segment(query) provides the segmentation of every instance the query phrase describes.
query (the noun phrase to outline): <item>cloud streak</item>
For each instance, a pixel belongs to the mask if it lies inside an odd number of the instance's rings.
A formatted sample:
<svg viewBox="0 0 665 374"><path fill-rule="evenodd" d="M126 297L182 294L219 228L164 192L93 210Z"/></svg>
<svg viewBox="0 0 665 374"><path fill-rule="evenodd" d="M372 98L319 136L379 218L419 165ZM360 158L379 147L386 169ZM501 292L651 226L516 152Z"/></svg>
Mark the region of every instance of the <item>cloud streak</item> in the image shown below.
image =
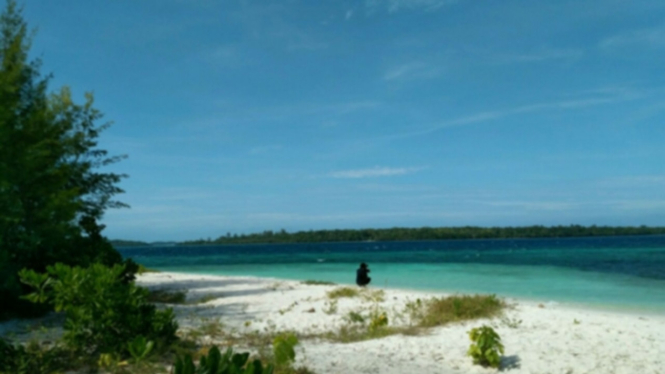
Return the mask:
<svg viewBox="0 0 665 374"><path fill-rule="evenodd" d="M329 173L328 176L332 178L345 179L356 179L367 178L384 177L404 175L416 172L422 169L417 167L401 168L379 167L373 167L375 168L350 170L338 171Z"/></svg>
<svg viewBox="0 0 665 374"><path fill-rule="evenodd" d="M611 96L601 96L553 102L532 104L520 106L503 110L490 111L482 112L449 120L422 130L388 136L387 139L399 139L430 134L445 128L461 126L490 121L512 116L533 113L548 110L561 110L580 109L588 107L613 103L623 101L636 99L641 96L632 92L619 95Z"/></svg>
<svg viewBox="0 0 665 374"><path fill-rule="evenodd" d="M584 52L578 49L559 49L543 48L528 52L512 54L501 54L494 57L497 63L503 64L518 63L534 63L554 60L567 61L577 60L583 56Z"/></svg>
<svg viewBox="0 0 665 374"><path fill-rule="evenodd" d="M413 62L397 66L390 69L384 74L383 79L387 81L393 81L403 79L421 79L434 78L440 75L440 68L420 62Z"/></svg>
<svg viewBox="0 0 665 374"><path fill-rule="evenodd" d="M454 4L458 2L458 0L368 0L365 2L367 9L371 12L382 9L386 9L390 13L394 13L403 10L417 10L432 11L437 10L445 6Z"/></svg>
<svg viewBox="0 0 665 374"><path fill-rule="evenodd" d="M602 40L599 45L602 49L612 49L636 46L644 46L654 48L665 48L665 26L660 26L658 27L641 29L615 35Z"/></svg>

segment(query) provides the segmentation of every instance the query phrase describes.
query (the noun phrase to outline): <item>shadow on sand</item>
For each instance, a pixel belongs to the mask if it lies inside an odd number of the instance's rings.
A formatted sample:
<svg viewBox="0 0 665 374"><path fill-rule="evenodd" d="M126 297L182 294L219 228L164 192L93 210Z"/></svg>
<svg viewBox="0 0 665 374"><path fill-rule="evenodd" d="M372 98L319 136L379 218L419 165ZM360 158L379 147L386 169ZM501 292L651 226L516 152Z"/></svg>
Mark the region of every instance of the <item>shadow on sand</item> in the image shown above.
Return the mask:
<svg viewBox="0 0 665 374"><path fill-rule="evenodd" d="M518 369L521 367L520 362L521 362L520 358L516 355L511 355L513 356L505 356L501 358L500 371L506 371L514 369Z"/></svg>

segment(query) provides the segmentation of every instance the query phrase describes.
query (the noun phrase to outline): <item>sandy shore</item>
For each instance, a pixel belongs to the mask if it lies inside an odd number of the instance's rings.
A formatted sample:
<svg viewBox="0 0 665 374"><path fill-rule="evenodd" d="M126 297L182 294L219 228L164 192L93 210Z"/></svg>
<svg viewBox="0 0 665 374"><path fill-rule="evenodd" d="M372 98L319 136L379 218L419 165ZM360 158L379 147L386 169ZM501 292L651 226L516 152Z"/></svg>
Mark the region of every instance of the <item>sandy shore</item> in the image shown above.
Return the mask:
<svg viewBox="0 0 665 374"><path fill-rule="evenodd" d="M297 354L297 363L306 365L320 374L347 373L485 373L497 371L474 366L465 353L470 343L466 333L471 328L485 324L493 325L501 336L506 349L501 370L512 373L597 373L601 374L624 373L665 374L665 316L659 316L589 310L548 303L544 305L520 300L507 300L514 306L507 311L504 317L436 328L421 336L394 335L386 338L346 344L314 340L303 341ZM174 307L183 330L211 320L220 320L226 327L237 331L272 330L294 330L302 333L327 331L344 323L343 318L349 311L367 310L373 303L357 298L340 299L335 314L328 314L331 305L325 293L336 286L303 285L299 282L245 277L222 277L167 273L152 273L141 276L138 281L141 285L154 289L185 290L188 300L215 298L203 303ZM390 323L409 323L400 319L406 301L444 294L385 289L385 301L378 306L388 312Z"/></svg>
<svg viewBox="0 0 665 374"><path fill-rule="evenodd" d="M471 328L485 324L493 326L502 338L505 348L501 371L514 374L527 373L577 374L588 373L665 374L665 316L649 314L625 313L587 309L551 303L541 304L530 301L507 299L511 306L503 317L433 328L427 334L415 336L394 335L385 338L345 344L316 339L303 340L297 349L297 365L305 365L319 374L352 373L489 373L497 371L473 365L466 352L470 343L466 334ZM200 327L218 321L224 325L224 330L239 333L292 330L305 334L329 331L345 324L343 317L351 311L366 311L377 306L387 312L391 326L410 323L404 312L405 303L418 299L446 295L405 290L385 289L384 302L374 302L356 298L339 298L336 313L331 313L331 304L325 293L339 286L305 285L295 281L246 277L227 277L169 273L151 273L140 276L137 281L141 285L153 289L186 291L188 303L173 306L182 331L205 331ZM35 338L43 340L56 339L61 332L59 328L45 329L41 326L62 326L62 316L51 316L36 322L15 320L0 324L0 334L20 341ZM224 339L204 334L198 338L206 343L226 346Z"/></svg>

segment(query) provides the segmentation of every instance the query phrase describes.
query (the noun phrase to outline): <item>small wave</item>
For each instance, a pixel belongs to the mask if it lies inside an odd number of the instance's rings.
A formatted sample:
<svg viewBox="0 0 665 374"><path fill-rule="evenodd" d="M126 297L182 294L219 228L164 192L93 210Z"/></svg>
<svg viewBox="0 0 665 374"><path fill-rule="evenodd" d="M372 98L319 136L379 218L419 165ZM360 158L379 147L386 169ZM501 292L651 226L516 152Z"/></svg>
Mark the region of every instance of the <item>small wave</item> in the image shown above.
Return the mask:
<svg viewBox="0 0 665 374"><path fill-rule="evenodd" d="M317 259L317 262L325 262L325 259Z"/></svg>

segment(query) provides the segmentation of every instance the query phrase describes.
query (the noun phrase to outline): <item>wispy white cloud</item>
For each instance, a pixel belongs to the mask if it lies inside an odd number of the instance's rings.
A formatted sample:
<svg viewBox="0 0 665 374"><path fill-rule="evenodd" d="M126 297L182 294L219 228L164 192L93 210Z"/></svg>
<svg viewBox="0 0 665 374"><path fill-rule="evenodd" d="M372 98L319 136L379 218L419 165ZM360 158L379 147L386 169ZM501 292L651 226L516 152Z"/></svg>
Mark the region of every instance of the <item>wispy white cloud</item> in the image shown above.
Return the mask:
<svg viewBox="0 0 665 374"><path fill-rule="evenodd" d="M278 151L284 148L280 145L267 145L265 146L260 146L252 147L249 152L250 154L255 155L268 153Z"/></svg>
<svg viewBox="0 0 665 374"><path fill-rule="evenodd" d="M346 13L345 16L345 20L350 20L352 17L354 13L353 9L349 9Z"/></svg>
<svg viewBox="0 0 665 374"><path fill-rule="evenodd" d="M301 50L319 50L328 48L328 44L317 38L311 33L301 28L295 23L291 21L289 9L285 4L278 3L270 4L244 3L240 10L232 13L232 19L238 22L244 29L246 35L255 40L263 42L270 42L271 44L284 46L286 50L292 51Z"/></svg>
<svg viewBox="0 0 665 374"><path fill-rule="evenodd" d="M597 182L598 187L621 188L629 188L652 187L665 187L665 175L637 175L635 176L624 176L605 179Z"/></svg>
<svg viewBox="0 0 665 374"><path fill-rule="evenodd" d="M633 46L642 46L654 48L665 48L665 26L659 26L657 27L635 30L616 35L606 38L600 42L599 47L606 49L611 49L628 47Z"/></svg>
<svg viewBox="0 0 665 374"><path fill-rule="evenodd" d="M433 11L441 8L445 6L454 4L458 2L458 0L366 0L365 4L369 12L375 12L378 10L384 9L391 13L397 12L401 10L415 10L415 9L427 11Z"/></svg>
<svg viewBox="0 0 665 374"><path fill-rule="evenodd" d="M498 63L532 63L555 60L566 61L572 61L581 58L585 53L579 49L563 49L542 48L522 53L502 53L495 56L492 58Z"/></svg>
<svg viewBox="0 0 665 374"><path fill-rule="evenodd" d="M566 211L576 209L580 209L589 204L576 202L552 201L484 201L483 204L496 207L508 207L526 210L545 211Z"/></svg>
<svg viewBox="0 0 665 374"><path fill-rule="evenodd" d="M385 167L373 167L375 168L350 170L338 171L329 173L328 176L334 178L354 179L380 177L395 176L407 174L416 172L422 169L422 167L395 168Z"/></svg>
<svg viewBox="0 0 665 374"><path fill-rule="evenodd" d="M442 68L421 62L411 62L406 64L398 65L387 70L383 77L384 80L391 81L401 79L421 79L434 78L440 75Z"/></svg>
<svg viewBox="0 0 665 374"><path fill-rule="evenodd" d="M387 136L387 138L397 139L428 134L446 128L467 125L495 120L511 116L538 112L548 110L567 110L578 109L640 98L640 95L635 93L626 93L615 95L598 95L598 96L553 102L530 104L502 110L490 111L482 112L445 121L436 125L416 131Z"/></svg>
<svg viewBox="0 0 665 374"><path fill-rule="evenodd" d="M611 201L607 203L618 210L631 211L653 211L662 212L665 207L665 200L641 200L634 199L630 200L623 200Z"/></svg>

